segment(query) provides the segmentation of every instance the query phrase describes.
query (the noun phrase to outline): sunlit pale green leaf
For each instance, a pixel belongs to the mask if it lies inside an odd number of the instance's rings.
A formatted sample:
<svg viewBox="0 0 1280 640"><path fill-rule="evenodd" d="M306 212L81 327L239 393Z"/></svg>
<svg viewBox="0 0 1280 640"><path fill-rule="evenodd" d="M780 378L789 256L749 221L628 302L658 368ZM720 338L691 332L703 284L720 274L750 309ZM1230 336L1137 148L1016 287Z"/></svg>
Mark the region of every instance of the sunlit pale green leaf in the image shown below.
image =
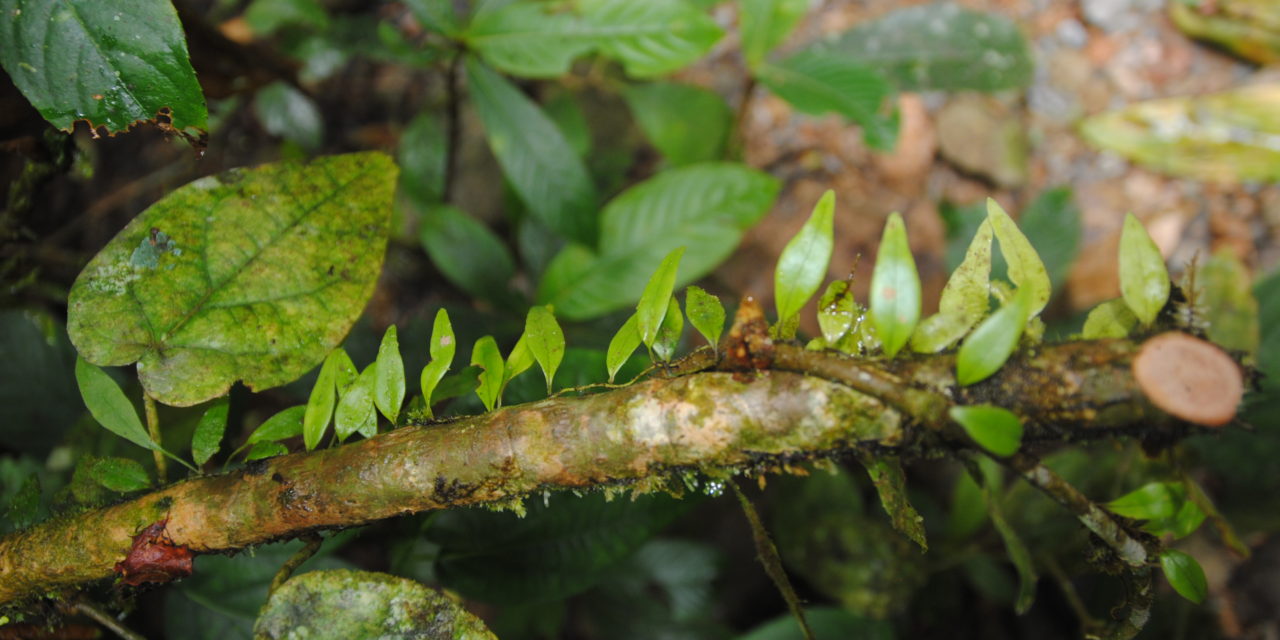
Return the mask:
<svg viewBox="0 0 1280 640"><path fill-rule="evenodd" d="M808 9L810 4L809 0L741 0L739 11L739 25L741 33L741 45L744 58L750 68L755 68L763 61L766 55L785 40Z"/></svg>
<svg viewBox="0 0 1280 640"><path fill-rule="evenodd" d="M537 362L531 348L527 333L523 333L505 360L503 376L504 384L532 367Z"/></svg>
<svg viewBox="0 0 1280 640"><path fill-rule="evenodd" d="M722 157L732 121L732 113L724 99L712 91L691 85L672 83L655 83L628 86L623 90L623 95L635 119L648 140L663 156L672 167L717 160Z"/></svg>
<svg viewBox="0 0 1280 640"><path fill-rule="evenodd" d="M652 347L662 324L667 316L667 308L673 292L680 260L685 252L685 247L678 247L665 257L651 277L637 305L636 317L638 330L643 343L647 346Z"/></svg>
<svg viewBox="0 0 1280 640"><path fill-rule="evenodd" d="M385 332L379 348L377 358L374 364L376 375L374 387L374 400L379 412L395 425L406 393L405 374L403 362L399 347L396 325L391 325Z"/></svg>
<svg viewBox="0 0 1280 640"><path fill-rule="evenodd" d="M216 401L205 411L197 425L192 437L192 450L193 458L197 466L202 465L210 459L219 449L227 424L229 405L229 398L223 398Z"/></svg>
<svg viewBox="0 0 1280 640"><path fill-rule="evenodd" d="M719 340L724 328L726 314L723 306L717 297L696 286L690 286L686 289L685 310L693 327L704 337L713 349L718 349Z"/></svg>
<svg viewBox="0 0 1280 640"><path fill-rule="evenodd" d="M946 348L964 336L986 313L989 308L992 229L989 221L984 220L974 236L962 262L953 272L943 290L939 304L939 313L925 319L914 331L911 341L913 350L924 353L933 353Z"/></svg>
<svg viewBox="0 0 1280 640"><path fill-rule="evenodd" d="M150 438L142 423L134 406L127 398L119 386L105 371L86 362L81 358L77 358L75 370L76 379L86 406L96 421L102 426L113 433L141 447L153 450L160 450L160 446Z"/></svg>
<svg viewBox="0 0 1280 640"><path fill-rule="evenodd" d="M551 394L555 373L563 358L566 345L565 337L551 310L544 306L532 307L526 317L525 336L528 341L528 347L534 358L543 370L547 385L547 394Z"/></svg>
<svg viewBox="0 0 1280 640"><path fill-rule="evenodd" d="M484 369L479 375L479 386L476 391L487 411L491 411L499 403L504 382L505 368L504 362L496 342L492 336L484 336L477 341L473 347L471 364Z"/></svg>
<svg viewBox="0 0 1280 640"><path fill-rule="evenodd" d="M68 333L84 359L104 367L137 362L140 382L154 398L167 404L187 406L224 395L237 379L256 391L291 382L319 363L345 336L371 294L383 260L397 170L389 156L374 152L319 158L308 163L283 163L210 175L177 189L139 215L87 264L69 294Z"/></svg>
<svg viewBox="0 0 1280 640"><path fill-rule="evenodd" d="M961 425L972 439L987 450L999 456L1010 456L1020 448L1023 431L1021 420L1013 413L1005 409L990 405L972 405L951 407L949 414L954 421Z"/></svg>
<svg viewBox="0 0 1280 640"><path fill-rule="evenodd" d="M377 412L375 408L375 391L377 384L377 366L376 361L358 375L357 379L341 395L334 413L335 434L340 442L344 441L354 433L360 433L367 438L377 434Z"/></svg>
<svg viewBox="0 0 1280 640"><path fill-rule="evenodd" d="M306 405L299 405L279 411L266 420L254 430L246 440L246 445L253 445L264 442L275 442L294 437L302 434Z"/></svg>
<svg viewBox="0 0 1280 640"><path fill-rule="evenodd" d="M1133 313L1143 325L1150 325L1168 300L1171 285L1168 272L1162 255L1142 223L1130 212L1125 219L1119 246L1119 275L1121 291L1125 302Z"/></svg>
<svg viewBox="0 0 1280 640"><path fill-rule="evenodd" d="M652 347L654 353L659 361L670 361L677 350L683 331L683 316L677 299L672 296L667 307L665 317L654 340Z"/></svg>
<svg viewBox="0 0 1280 640"><path fill-rule="evenodd" d="M142 490L151 487L151 481L147 471L139 462L126 458L103 458L94 462L89 471L92 478L101 485L114 492L125 493Z"/></svg>
<svg viewBox="0 0 1280 640"><path fill-rule="evenodd" d="M430 340L430 350L431 360L423 369L420 376L420 385L428 416L433 416L431 408L434 390L453 363L456 351L456 340L447 311L441 308L436 315Z"/></svg>
<svg viewBox="0 0 1280 640"><path fill-rule="evenodd" d="M1202 603L1208 593L1207 581L1202 568L1196 560L1190 555L1180 551L1171 549L1163 552L1160 557L1161 565L1166 578L1177 593L1192 602L1198 604Z"/></svg>
<svg viewBox="0 0 1280 640"><path fill-rule="evenodd" d="M1020 289L1027 289L1030 296L1029 317L1036 317L1047 304L1053 289L1047 271L1035 249L1004 210L994 199L988 198L987 203L988 218L1007 264L1009 279Z"/></svg>
<svg viewBox="0 0 1280 640"><path fill-rule="evenodd" d="M907 343L919 318L921 307L921 286L914 259L910 250L904 223L900 215L895 212L888 219L882 237L872 278L869 309L870 319L882 344L885 353L891 358Z"/></svg>
<svg viewBox="0 0 1280 640"><path fill-rule="evenodd" d="M820 329L826 342L831 345L835 345L853 327L857 311L854 296L848 280L838 280L829 284L826 290L819 300L817 317Z"/></svg>
<svg viewBox="0 0 1280 640"><path fill-rule="evenodd" d="M166 113L172 128L194 134L205 128L207 115L204 98L189 60L182 27L172 4L166 0L136 0L129 2L101 2L97 0L0 0L0 62L16 86L52 125L70 132L75 121L86 120L94 127L105 126L110 133L125 131L138 121L154 121L161 112Z"/></svg>
<svg viewBox="0 0 1280 640"><path fill-rule="evenodd" d="M957 354L956 365L957 382L963 386L981 381L993 374L1006 362L1016 347L1030 316L1032 290L1022 287L1012 300L1007 303L981 323L963 342Z"/></svg>
<svg viewBox="0 0 1280 640"><path fill-rule="evenodd" d="M779 325L784 326L795 317L817 290L826 274L834 246L833 232L835 199L834 191L827 190L812 211L809 218L797 234L791 239L782 252L775 270L775 300L777 308ZM792 339L793 335L780 335L784 339Z"/></svg>
<svg viewBox="0 0 1280 640"><path fill-rule="evenodd" d="M1138 320L1123 299L1116 299L1101 303L1089 312L1082 330L1082 337L1086 339L1113 338L1124 338L1138 325Z"/></svg>
<svg viewBox="0 0 1280 640"><path fill-rule="evenodd" d="M614 382L616 374L640 345L642 341L639 333L637 316L633 314L615 334L611 340L607 350L606 363L608 370L610 383Z"/></svg>
<svg viewBox="0 0 1280 640"><path fill-rule="evenodd" d="M1181 483L1159 482L1151 482L1107 503L1107 508L1116 514L1135 519L1146 520L1154 520L1170 518L1176 514L1185 498L1186 492Z"/></svg>
<svg viewBox="0 0 1280 640"><path fill-rule="evenodd" d="M276 442L263 441L254 444L246 455L245 460L247 462L275 456L285 455L289 453L288 448L280 443Z"/></svg>

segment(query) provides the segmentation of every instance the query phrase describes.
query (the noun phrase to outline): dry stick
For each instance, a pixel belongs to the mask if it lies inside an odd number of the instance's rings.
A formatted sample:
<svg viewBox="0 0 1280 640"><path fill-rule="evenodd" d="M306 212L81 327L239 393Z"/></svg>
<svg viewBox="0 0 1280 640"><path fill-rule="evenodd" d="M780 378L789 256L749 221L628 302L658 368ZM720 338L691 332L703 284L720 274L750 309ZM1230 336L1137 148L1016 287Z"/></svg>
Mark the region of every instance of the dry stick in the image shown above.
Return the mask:
<svg viewBox="0 0 1280 640"><path fill-rule="evenodd" d="M92 604L82 600L75 605L75 610L91 618L124 640L146 640L143 636L133 631L108 614Z"/></svg>
<svg viewBox="0 0 1280 640"><path fill-rule="evenodd" d="M776 547L760 519L754 506L734 480L727 483L732 487L750 527L757 554L768 575L784 599L790 611L800 627L806 640L815 640L807 621L802 605L789 580Z"/></svg>

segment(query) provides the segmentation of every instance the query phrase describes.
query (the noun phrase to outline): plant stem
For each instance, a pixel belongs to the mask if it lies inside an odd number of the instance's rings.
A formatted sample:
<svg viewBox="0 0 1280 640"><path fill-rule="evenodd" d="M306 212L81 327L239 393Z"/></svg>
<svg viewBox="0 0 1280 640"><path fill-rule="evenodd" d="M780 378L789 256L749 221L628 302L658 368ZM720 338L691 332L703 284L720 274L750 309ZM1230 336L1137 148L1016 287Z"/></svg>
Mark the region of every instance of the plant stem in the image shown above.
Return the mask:
<svg viewBox="0 0 1280 640"><path fill-rule="evenodd" d="M803 608L797 595L789 580L775 545L769 536L754 506L734 480L727 483L732 487L750 527L757 554L768 575L782 596L801 630L805 640L814 640L814 635L808 624Z"/></svg>
<svg viewBox="0 0 1280 640"><path fill-rule="evenodd" d="M124 640L146 640L143 636L133 631L125 626L113 617L95 606L87 602L81 601L75 605L75 610L91 618Z"/></svg>
<svg viewBox="0 0 1280 640"><path fill-rule="evenodd" d="M446 125L447 131L446 164L445 168L443 201L447 204L451 202L456 175L459 152L458 148L461 137L460 102L459 89L459 67L463 56L459 49L454 55L447 68L445 77L446 83Z"/></svg>
<svg viewBox="0 0 1280 640"><path fill-rule="evenodd" d="M148 392L143 391L144 409L148 432L151 438L157 445L161 445L161 438L157 407L154 399ZM153 451L153 456L156 468L158 483L162 485L167 483L167 463L164 453L158 449Z"/></svg>
<svg viewBox="0 0 1280 640"><path fill-rule="evenodd" d="M303 547L293 554L281 567L273 578L268 590L268 598L291 577L294 571L313 556L319 549L322 543L322 539L317 533L309 533L301 537L307 542Z"/></svg>

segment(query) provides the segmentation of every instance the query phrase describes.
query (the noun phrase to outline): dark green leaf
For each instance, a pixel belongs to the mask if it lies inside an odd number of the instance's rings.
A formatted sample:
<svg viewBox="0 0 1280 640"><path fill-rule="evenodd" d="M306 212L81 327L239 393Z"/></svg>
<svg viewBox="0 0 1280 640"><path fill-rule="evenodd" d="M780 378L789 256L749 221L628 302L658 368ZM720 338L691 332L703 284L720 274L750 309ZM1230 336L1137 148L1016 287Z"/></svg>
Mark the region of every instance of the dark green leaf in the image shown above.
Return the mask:
<svg viewBox="0 0 1280 640"><path fill-rule="evenodd" d="M1000 205L992 198L987 199L988 218L1007 264L1009 279L1020 289L1027 289L1030 297L1029 318L1037 316L1047 304L1052 291L1052 286L1046 268L1035 249Z"/></svg>
<svg viewBox="0 0 1280 640"><path fill-rule="evenodd" d="M719 299L697 286L690 286L686 289L685 310L691 323L694 327L706 340L713 349L718 349L718 343L724 327L726 316L725 310Z"/></svg>
<svg viewBox="0 0 1280 640"><path fill-rule="evenodd" d="M904 223L900 215L895 212L888 218L879 248L872 280L869 309L870 319L887 355L891 358L905 345L915 328L921 309L921 286L913 256L910 250Z"/></svg>
<svg viewBox="0 0 1280 640"><path fill-rule="evenodd" d="M0 0L0 61L14 83L51 124L70 132L75 121L86 120L94 127L105 126L111 134L129 129L135 122L153 120L165 109L174 129L194 134L206 127L207 114L204 99L190 63L181 24L171 3L165 0L137 0L126 3L91 0Z"/></svg>
<svg viewBox="0 0 1280 640"><path fill-rule="evenodd" d="M22 528L34 523L40 505L41 489L39 477L36 473L32 473L26 477L19 489L10 500L5 513L6 518L17 528Z"/></svg>
<svg viewBox="0 0 1280 640"><path fill-rule="evenodd" d="M514 261L507 246L487 226L458 209L450 206L436 206L423 214L420 239L432 261L449 280L472 296L492 300L502 300L515 271Z"/></svg>
<svg viewBox="0 0 1280 640"><path fill-rule="evenodd" d="M416 116L401 135L398 147L397 160L401 169L400 188L420 206L439 204L443 199L446 182L447 139L443 121L434 111L426 110Z"/></svg>
<svg viewBox="0 0 1280 640"><path fill-rule="evenodd" d="M322 6L315 0L253 0L245 10L244 17L250 28L259 35L267 36L284 27L299 27L320 30L326 29L329 25L329 17Z"/></svg>
<svg viewBox="0 0 1280 640"><path fill-rule="evenodd" d="M148 472L141 464L133 460L125 458L103 458L94 462L89 471L92 478L101 485L114 492L125 493L142 490L151 486L151 482Z"/></svg>
<svg viewBox="0 0 1280 640"><path fill-rule="evenodd" d="M546 380L548 396L552 393L554 376L564 356L566 344L563 332L550 309L541 305L530 309L527 315L524 334L528 341L528 348L542 369Z"/></svg>
<svg viewBox="0 0 1280 640"><path fill-rule="evenodd" d="M372 152L320 158L305 164L283 163L202 178L176 190L137 217L88 263L70 292L68 326L70 338L87 361L107 367L138 362L139 379L150 394L165 404L188 406L223 395L237 379L256 391L291 382L319 363L348 332L372 292L383 258L397 168L387 155Z"/></svg>
<svg viewBox="0 0 1280 640"><path fill-rule="evenodd" d="M482 621L447 596L411 580L382 573L347 570L328 570L306 573L292 578L271 594L254 626L254 637L261 640L282 640L286 638L311 637L343 638L349 640L370 640L392 638L456 638L468 640L497 640Z"/></svg>
<svg viewBox="0 0 1280 640"><path fill-rule="evenodd" d="M1006 362L1016 347L1030 315L1032 290L1024 287L1019 290L1014 298L985 320L967 337L957 353L956 366L956 376L958 384L965 386L981 381L993 374Z"/></svg>
<svg viewBox="0 0 1280 640"><path fill-rule="evenodd" d="M432 404L438 403L446 400L463 396L477 390L479 383L479 375L484 371L480 366L471 365L461 369L456 373L443 378L432 394Z"/></svg>
<svg viewBox="0 0 1280 640"><path fill-rule="evenodd" d="M953 406L948 413L953 420L962 426L967 434L977 443L992 453L1004 457L1012 455L1020 448L1023 431L1021 420L1013 413L1005 409L990 405Z"/></svg>
<svg viewBox="0 0 1280 640"><path fill-rule="evenodd" d="M1166 578L1177 593L1193 603L1199 604L1203 602L1208 593L1208 586L1203 570L1197 561L1190 555L1180 551L1170 549L1163 552L1160 557L1161 565Z"/></svg>
<svg viewBox="0 0 1280 640"><path fill-rule="evenodd" d="M1136 317L1145 325L1150 325L1168 300L1171 285L1168 272L1162 254L1141 223L1133 214L1129 212L1125 219L1119 246L1119 277L1122 294L1125 302Z"/></svg>
<svg viewBox="0 0 1280 640"><path fill-rule="evenodd" d="M742 0L739 9L739 21L743 56L749 68L755 69L762 62L767 54L784 41L807 11L811 2L807 0Z"/></svg>
<svg viewBox="0 0 1280 640"><path fill-rule="evenodd" d="M778 62L761 64L758 70L758 79L772 91L801 112L812 115L821 115L831 112L837 113L865 127L880 126L878 113L883 102L890 92L890 87L881 75L864 65L845 56L827 54L815 51L805 51ZM869 136L863 133L868 143L880 141L883 136Z"/></svg>
<svg viewBox="0 0 1280 640"><path fill-rule="evenodd" d="M659 328L657 335L652 346L654 353L659 361L671 361L678 347L683 331L683 317L678 300L672 296L667 307L665 317Z"/></svg>
<svg viewBox="0 0 1280 640"><path fill-rule="evenodd" d="M321 146L324 140L324 124L323 117L315 103L307 96L286 82L277 81L259 90L255 96L253 105L255 114L262 126L269 134L283 138L297 145L306 151L313 152Z"/></svg>
<svg viewBox="0 0 1280 640"><path fill-rule="evenodd" d="M397 421L406 391L404 366L399 347L396 325L391 325L384 334L375 363L374 402L380 412L394 425Z"/></svg>
<svg viewBox="0 0 1280 640"><path fill-rule="evenodd" d="M1030 84L1034 67L1028 44L1017 25L1000 15L969 10L950 3L925 5L898 10L875 20L862 23L831 41L813 47L830 54L845 56L884 74L903 91L934 90L967 90L990 91L1024 87Z"/></svg>
<svg viewBox="0 0 1280 640"><path fill-rule="evenodd" d="M915 542L923 551L927 551L928 547L923 519L911 503L907 493L905 476L900 462L897 458L861 456L860 459L867 471L878 493L882 505L889 516L894 528Z"/></svg>
<svg viewBox="0 0 1280 640"><path fill-rule="evenodd" d="M492 336L484 336L475 343L472 353L471 364L481 367L484 371L479 374L479 386L476 391L487 411L492 411L499 402L504 381L505 369L504 362L495 340Z"/></svg>
<svg viewBox="0 0 1280 640"><path fill-rule="evenodd" d="M608 345L606 363L609 375L609 382L613 383L617 373L627 361L635 350L642 343L638 328L637 316L633 313L620 329L615 334Z"/></svg>
<svg viewBox="0 0 1280 640"><path fill-rule="evenodd" d="M354 433L359 433L367 437L377 434L377 411L375 407L375 399L377 383L377 366L375 362L367 367L341 395L334 413L335 433L340 443L344 441Z"/></svg>
<svg viewBox="0 0 1280 640"><path fill-rule="evenodd" d="M246 444L251 445L263 442L275 442L298 436L303 433L303 422L306 409L306 405L299 405L281 410L266 420L254 430L246 440Z"/></svg>
<svg viewBox="0 0 1280 640"><path fill-rule="evenodd" d="M289 454L288 448L282 444L277 442L264 442L257 442L251 447L245 458L246 462L277 456Z"/></svg>
<svg viewBox="0 0 1280 640"><path fill-rule="evenodd" d="M1139 322L1123 299L1115 299L1100 304L1090 311L1083 326L1082 335L1083 339L1114 338L1122 338L1127 336Z"/></svg>
<svg viewBox="0 0 1280 640"><path fill-rule="evenodd" d="M203 414L192 436L192 450L193 458L197 466L203 465L218 451L226 429L229 409L229 398L221 398L213 403Z"/></svg>
<svg viewBox="0 0 1280 640"><path fill-rule="evenodd" d="M557 126L532 102L507 80L477 60L468 57L466 61L467 76L472 99L483 123L490 146L510 183L533 215L550 228L572 240L591 247L597 240L596 191L582 162Z"/></svg>
<svg viewBox="0 0 1280 640"><path fill-rule="evenodd" d="M451 36L457 32L460 26L459 19L455 11L453 0L406 0L405 4L424 27L440 34Z"/></svg>
<svg viewBox="0 0 1280 640"><path fill-rule="evenodd" d="M143 425L133 404L128 400L119 386L105 371L90 364L81 358L77 358L75 370L76 377L85 405L98 423L111 432L141 447L152 450L160 450L160 446L151 439Z"/></svg>
<svg viewBox="0 0 1280 640"><path fill-rule="evenodd" d="M62 440L64 434L83 413L83 405L74 373L76 356L62 325L49 314L17 309L0 311L0 360L6 364L0 368L0 441L23 443L23 451L42 458Z"/></svg>
<svg viewBox="0 0 1280 640"><path fill-rule="evenodd" d="M339 359L335 354L342 350L338 349L331 352L322 365L314 385L310 392L303 420L303 433L306 450L311 451L319 444L327 429L332 417L336 400Z"/></svg>
<svg viewBox="0 0 1280 640"><path fill-rule="evenodd" d="M447 311L441 308L436 315L430 340L430 349L431 361L423 368L420 378L421 391L424 398L428 417L433 416L431 406L434 398L433 394L444 375L452 365L456 351L456 341L450 320Z"/></svg>
<svg viewBox="0 0 1280 640"><path fill-rule="evenodd" d="M638 303L636 312L637 326L642 342L647 346L652 347L658 335L659 329L669 315L668 308L673 292L681 257L685 252L685 247L678 247L666 256L651 277L644 290Z"/></svg>
<svg viewBox="0 0 1280 640"><path fill-rule="evenodd" d="M579 157L586 157L591 149L592 143L590 126L578 102L572 93L565 91L561 91L556 94L543 105L543 109L561 131L572 148Z"/></svg>
<svg viewBox="0 0 1280 640"><path fill-rule="evenodd" d="M539 286L539 302L552 304L560 317L578 320L594 317L635 303L650 277L666 255L680 246L698 247L683 258L676 286L682 286L708 273L733 251L745 230L766 214L778 191L778 182L772 177L739 164L715 163L671 169L628 189L608 204L601 216L602 230L599 255L575 244L566 247L549 266Z"/></svg>
<svg viewBox="0 0 1280 640"><path fill-rule="evenodd" d="M790 240L781 253L775 271L775 300L777 308L779 326L784 327L796 316L817 290L826 274L834 246L834 219L835 191L827 190L813 209L809 218L797 234ZM790 335L780 334L781 339L794 339L794 331Z"/></svg>
<svg viewBox="0 0 1280 640"><path fill-rule="evenodd" d="M635 119L649 141L673 167L720 159L730 130L732 115L730 108L718 94L702 88L684 84L668 83L652 83L625 87L623 94Z"/></svg>

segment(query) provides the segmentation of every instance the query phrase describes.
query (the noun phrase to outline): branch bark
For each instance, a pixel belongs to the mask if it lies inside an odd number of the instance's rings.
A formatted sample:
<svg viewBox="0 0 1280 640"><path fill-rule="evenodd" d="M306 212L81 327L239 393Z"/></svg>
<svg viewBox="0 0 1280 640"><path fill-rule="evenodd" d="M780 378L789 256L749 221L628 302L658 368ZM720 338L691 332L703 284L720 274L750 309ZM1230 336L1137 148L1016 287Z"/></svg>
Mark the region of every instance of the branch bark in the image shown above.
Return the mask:
<svg viewBox="0 0 1280 640"><path fill-rule="evenodd" d="M603 487L660 490L674 474L697 471L718 477L776 471L801 460L861 451L914 455L946 454L970 445L944 421L947 406L989 402L1010 408L1025 419L1024 451L1041 443L1141 434L1179 423L1147 401L1130 369L1138 344L1120 339L1045 346L1010 362L993 378L965 389L955 387L952 355L923 356L886 362L776 345L770 370L732 373L704 370L584 397L555 398L443 423L405 427L354 444L257 461L228 473L185 480L126 502L52 520L0 539L0 605L112 577L114 566L128 555L134 536L160 520L172 544L199 553L227 552L320 529L349 527L404 514L473 504L514 502L531 493L558 489ZM700 351L675 370L705 369L711 364L709 351Z"/></svg>

